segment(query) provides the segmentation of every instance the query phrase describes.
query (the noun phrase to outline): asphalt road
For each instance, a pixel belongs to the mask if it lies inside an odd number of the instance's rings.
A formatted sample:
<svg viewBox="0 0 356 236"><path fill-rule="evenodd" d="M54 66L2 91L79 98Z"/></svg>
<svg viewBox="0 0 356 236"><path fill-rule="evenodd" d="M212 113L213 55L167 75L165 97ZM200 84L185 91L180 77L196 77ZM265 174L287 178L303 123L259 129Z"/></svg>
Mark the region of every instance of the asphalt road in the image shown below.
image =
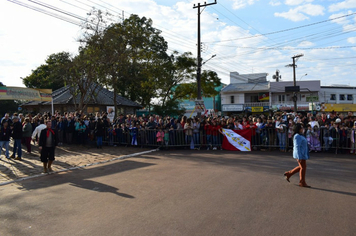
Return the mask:
<svg viewBox="0 0 356 236"><path fill-rule="evenodd" d="M293 176L289 184L283 177L283 173L297 165L290 153L264 152L245 153L221 151L175 151L155 152L137 157L68 172L53 174L0 187L0 235L170 235L304 235L322 236L331 235L356 235L356 156L324 156L324 154L312 154L312 159L308 161L307 182L312 189L298 187L298 176Z"/></svg>

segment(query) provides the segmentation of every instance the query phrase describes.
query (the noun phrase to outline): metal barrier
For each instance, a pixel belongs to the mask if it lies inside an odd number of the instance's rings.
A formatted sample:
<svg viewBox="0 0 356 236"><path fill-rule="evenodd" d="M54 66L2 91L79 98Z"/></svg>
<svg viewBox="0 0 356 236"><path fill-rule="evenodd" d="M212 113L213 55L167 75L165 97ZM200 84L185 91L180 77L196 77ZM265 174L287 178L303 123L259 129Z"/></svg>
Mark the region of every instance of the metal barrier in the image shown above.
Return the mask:
<svg viewBox="0 0 356 236"><path fill-rule="evenodd" d="M103 137L103 142L108 145L125 146L132 146L160 148L177 148L200 149L221 149L223 139L223 135L219 132L207 134L205 130L201 130L197 133L193 133L193 135L187 135L184 130L162 130L163 134L162 141L158 141L157 136L159 130L143 129L107 129ZM321 127L320 129L312 132L307 132L304 134L307 138L310 151L318 151L341 153L348 153L351 151L355 152L355 145L350 140L351 130L339 130L337 131L333 128L329 128ZM293 150L293 134L287 128L281 132L277 131L273 126L261 129L251 129L251 147L255 150L274 150L278 149L285 152ZM95 138L89 130L91 138L93 144L95 144ZM164 133L168 136L168 140L164 140Z"/></svg>

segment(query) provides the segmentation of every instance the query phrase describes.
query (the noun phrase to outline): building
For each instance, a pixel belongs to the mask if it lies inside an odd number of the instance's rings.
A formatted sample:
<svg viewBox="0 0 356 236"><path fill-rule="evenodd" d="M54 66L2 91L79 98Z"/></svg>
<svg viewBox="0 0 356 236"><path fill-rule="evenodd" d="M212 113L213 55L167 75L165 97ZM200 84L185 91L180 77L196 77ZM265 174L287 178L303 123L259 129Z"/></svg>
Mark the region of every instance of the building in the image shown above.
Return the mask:
<svg viewBox="0 0 356 236"><path fill-rule="evenodd" d="M319 94L319 99L321 111L330 112L334 111L335 112L339 112L343 113L350 112L356 113L356 87L349 86L343 85L335 85L333 86L321 86Z"/></svg>
<svg viewBox="0 0 356 236"><path fill-rule="evenodd" d="M262 114L260 113L270 114L277 111L294 111L294 96L293 92L287 92L285 89L294 85L293 81L285 81L273 82L267 81L268 73L242 74L235 72L230 72L230 84L221 90L221 98L223 115L246 114ZM321 89L320 80L315 80L311 81L297 81L295 85L300 87L296 97L298 111L302 111L306 112L313 111L317 111L321 109L319 98Z"/></svg>
<svg viewBox="0 0 356 236"><path fill-rule="evenodd" d="M106 111L108 106L114 106L114 93L106 89L101 86L92 86L94 93L88 95L84 98L84 102L85 106L83 112L88 114L91 113ZM52 92L52 94L54 109L62 113L67 112L75 111L77 106L79 103L79 96L74 96L72 91L73 87L66 86ZM117 95L116 98L118 109L117 114L121 113L126 114L135 114L136 110L142 108L142 106L135 102L121 96ZM22 108L27 110L29 112L41 113L51 111L52 102L45 102L31 101L26 103L22 104Z"/></svg>
<svg viewBox="0 0 356 236"><path fill-rule="evenodd" d="M269 83L267 80L267 73L245 74L240 74L236 72L230 72L230 84L225 87L221 90L221 103L223 115L231 115L245 113L268 113L270 108L269 97Z"/></svg>
<svg viewBox="0 0 356 236"><path fill-rule="evenodd" d="M270 107L272 111L294 111L294 107L293 92L286 92L286 87L291 87L294 85L293 81L282 81L278 82L270 82L270 88L269 90L271 99L270 102ZM319 104L319 94L321 86L320 85L320 80L316 80L310 81L297 81L295 86L299 86L300 92L298 92L296 97L297 99L297 110L307 112L316 110L317 108L315 104Z"/></svg>

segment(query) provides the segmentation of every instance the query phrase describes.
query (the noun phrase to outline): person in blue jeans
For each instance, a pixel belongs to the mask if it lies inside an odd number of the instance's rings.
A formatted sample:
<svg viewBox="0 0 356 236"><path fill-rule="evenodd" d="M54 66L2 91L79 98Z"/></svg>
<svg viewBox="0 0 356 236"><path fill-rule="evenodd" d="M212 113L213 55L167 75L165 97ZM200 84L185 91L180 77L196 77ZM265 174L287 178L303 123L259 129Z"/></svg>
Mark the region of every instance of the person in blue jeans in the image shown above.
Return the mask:
<svg viewBox="0 0 356 236"><path fill-rule="evenodd" d="M12 133L12 137L14 140L13 154L10 156L16 160L21 160L22 158L22 151L21 142L23 130L22 129L22 125L17 116L14 116L13 118ZM16 158L16 154L17 152L17 156Z"/></svg>
<svg viewBox="0 0 356 236"><path fill-rule="evenodd" d="M286 122L285 122L280 118L282 117L278 117L276 122L275 127L277 131L278 140L280 148L280 151L285 151L286 147L286 137L287 127Z"/></svg>
<svg viewBox="0 0 356 236"><path fill-rule="evenodd" d="M97 148L102 148L103 143L104 129L104 124L103 122L99 117L95 125L95 128L94 132L97 139Z"/></svg>
<svg viewBox="0 0 356 236"><path fill-rule="evenodd" d="M5 155L8 160L10 158L9 153L9 145L11 133L10 126L9 128L8 123L6 120L1 127L0 132L0 156L4 146L5 150Z"/></svg>

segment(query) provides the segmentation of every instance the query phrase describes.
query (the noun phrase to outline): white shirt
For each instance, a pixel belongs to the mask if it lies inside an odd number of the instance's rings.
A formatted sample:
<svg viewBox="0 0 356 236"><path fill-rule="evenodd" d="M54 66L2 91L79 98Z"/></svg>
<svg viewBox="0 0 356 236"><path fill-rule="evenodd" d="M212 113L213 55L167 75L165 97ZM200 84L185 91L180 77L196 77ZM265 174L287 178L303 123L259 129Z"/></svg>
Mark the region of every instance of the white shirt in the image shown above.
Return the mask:
<svg viewBox="0 0 356 236"><path fill-rule="evenodd" d="M39 140L41 132L41 131L46 128L48 127L44 124L39 124L41 125L37 126L32 134L32 139L36 139L35 138L37 134Z"/></svg>

